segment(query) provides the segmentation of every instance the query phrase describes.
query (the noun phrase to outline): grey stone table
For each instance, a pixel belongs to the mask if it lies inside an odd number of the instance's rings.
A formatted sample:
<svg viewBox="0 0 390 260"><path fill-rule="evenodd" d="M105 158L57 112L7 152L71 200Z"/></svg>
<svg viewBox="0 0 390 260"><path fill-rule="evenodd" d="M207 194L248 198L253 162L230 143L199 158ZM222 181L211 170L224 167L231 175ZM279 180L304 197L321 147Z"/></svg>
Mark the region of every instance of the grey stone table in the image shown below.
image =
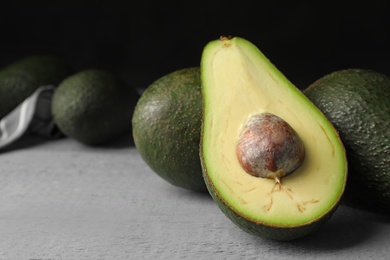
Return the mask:
<svg viewBox="0 0 390 260"><path fill-rule="evenodd" d="M0 259L182 259L355 259L390 259L390 218L384 215L356 209L342 205L329 222L314 234L300 240L282 243L267 240L247 234L234 225L221 213L208 194L199 194L172 186L153 173L143 161L135 148L127 140L105 147L88 147L67 138L46 142L37 138L29 138L0 154Z"/></svg>

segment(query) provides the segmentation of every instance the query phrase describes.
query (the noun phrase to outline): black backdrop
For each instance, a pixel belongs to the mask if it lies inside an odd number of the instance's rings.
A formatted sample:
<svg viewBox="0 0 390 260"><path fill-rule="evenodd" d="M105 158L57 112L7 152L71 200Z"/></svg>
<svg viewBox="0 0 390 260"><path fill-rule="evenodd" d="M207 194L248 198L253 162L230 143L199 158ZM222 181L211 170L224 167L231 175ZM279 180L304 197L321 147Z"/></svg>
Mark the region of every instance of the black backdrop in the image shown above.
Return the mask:
<svg viewBox="0 0 390 260"><path fill-rule="evenodd" d="M352 67L369 68L390 75L390 13L385 1L365 1L370 3L332 4L328 2L321 4L299 3L292 1L283 4L277 1L266 2L262 1L182 1L178 2L160 1L66 1L9 1L13 4L0 4L0 66L4 66L16 59L32 54L52 54L66 58L78 70L94 67L106 69L118 74L129 84L137 88L145 88L153 81L165 74L177 69L193 66L199 66L201 52L206 43L223 35L241 36L251 41L299 88L304 88L319 77L334 70Z"/></svg>

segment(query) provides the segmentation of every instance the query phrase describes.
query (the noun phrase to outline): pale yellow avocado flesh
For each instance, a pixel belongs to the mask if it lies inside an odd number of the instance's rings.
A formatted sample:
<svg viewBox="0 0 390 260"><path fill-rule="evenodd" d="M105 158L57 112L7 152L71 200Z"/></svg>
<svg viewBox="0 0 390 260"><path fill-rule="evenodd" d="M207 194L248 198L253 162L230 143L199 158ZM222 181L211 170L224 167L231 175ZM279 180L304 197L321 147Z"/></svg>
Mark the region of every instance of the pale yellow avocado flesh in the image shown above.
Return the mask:
<svg viewBox="0 0 390 260"><path fill-rule="evenodd" d="M339 201L344 189L346 178L346 163L345 152L336 131L317 108L270 63L266 57L251 43L241 38L233 38L213 41L205 48L201 64L204 108L201 153L206 177L217 194L233 211L252 221L278 227L293 227L307 224L316 221L329 212ZM250 116L266 112L272 113L282 118L297 132L305 147L305 158L303 164L290 175L281 179L281 186L277 185L275 180L252 176L244 171L238 162L236 151L238 137L243 126Z"/></svg>

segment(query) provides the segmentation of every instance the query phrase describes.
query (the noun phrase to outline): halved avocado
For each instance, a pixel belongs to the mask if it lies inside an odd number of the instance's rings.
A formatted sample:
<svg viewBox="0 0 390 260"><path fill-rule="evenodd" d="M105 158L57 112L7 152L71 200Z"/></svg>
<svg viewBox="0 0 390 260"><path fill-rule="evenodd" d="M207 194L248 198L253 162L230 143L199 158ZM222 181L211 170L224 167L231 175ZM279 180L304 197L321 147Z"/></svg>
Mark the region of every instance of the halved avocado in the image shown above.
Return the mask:
<svg viewBox="0 0 390 260"><path fill-rule="evenodd" d="M239 227L252 234L275 240L291 240L307 235L315 230L328 219L338 206L346 185L347 165L345 150L337 132L321 111L274 66L253 43L238 37L230 38L222 37L208 43L204 48L201 60L201 71L203 106L201 145L200 151L203 174L208 190L223 212Z"/></svg>

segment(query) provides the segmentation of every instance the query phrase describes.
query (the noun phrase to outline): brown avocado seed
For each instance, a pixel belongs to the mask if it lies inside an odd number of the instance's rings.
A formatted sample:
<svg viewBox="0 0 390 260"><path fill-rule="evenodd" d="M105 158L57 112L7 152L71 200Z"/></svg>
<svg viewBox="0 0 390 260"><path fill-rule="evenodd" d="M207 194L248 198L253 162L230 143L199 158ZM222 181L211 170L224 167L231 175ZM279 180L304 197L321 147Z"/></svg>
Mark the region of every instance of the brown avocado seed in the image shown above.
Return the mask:
<svg viewBox="0 0 390 260"><path fill-rule="evenodd" d="M239 137L236 151L240 165L246 172L254 176L258 177L274 179L279 179L291 173L303 164L305 153L304 146L298 135L288 123L276 115L270 113L254 114L245 124Z"/></svg>

